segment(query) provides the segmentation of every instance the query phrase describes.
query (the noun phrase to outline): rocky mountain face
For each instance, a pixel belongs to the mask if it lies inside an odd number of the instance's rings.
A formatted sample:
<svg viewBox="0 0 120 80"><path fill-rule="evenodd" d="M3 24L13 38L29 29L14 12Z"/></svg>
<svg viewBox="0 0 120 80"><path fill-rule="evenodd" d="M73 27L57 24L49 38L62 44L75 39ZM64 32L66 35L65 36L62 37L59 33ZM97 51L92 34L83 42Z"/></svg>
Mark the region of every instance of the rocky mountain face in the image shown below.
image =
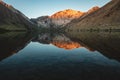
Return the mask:
<svg viewBox="0 0 120 80"><path fill-rule="evenodd" d="M5 3L2 1L0 1L0 27L1 29L12 30L32 30L33 28L33 23L28 19L30 18L28 18L23 14L19 11L10 5Z"/></svg>
<svg viewBox="0 0 120 80"><path fill-rule="evenodd" d="M56 13L51 16L44 16L34 19L32 19L30 20L39 26L48 27L48 28L51 27L63 27L67 24L71 22L72 20L77 21L78 21L78 19L82 18L88 15L89 14L94 12L98 10L100 8L96 6L97 7L94 7L86 12L83 12L70 9L65 10L61 11L60 11Z"/></svg>
<svg viewBox="0 0 120 80"><path fill-rule="evenodd" d="M71 23L67 24L67 28L72 30L76 29L74 30L89 29L120 29L120 13L119 15L120 11L120 0L113 0L111 1L107 4L101 8L96 11L89 14L76 20L73 20Z"/></svg>
<svg viewBox="0 0 120 80"><path fill-rule="evenodd" d="M52 19L52 23L56 25L64 25L70 22L71 20L76 19L84 15L84 12L82 12L70 9L66 9L68 10L61 11L54 14L50 17Z"/></svg>
<svg viewBox="0 0 120 80"><path fill-rule="evenodd" d="M39 26L48 27L52 27L50 26L55 27L56 27L65 25L71 21L72 20L76 18L78 18L82 16L83 14L84 16L84 12L82 12L70 9L68 9L66 10L60 11L56 13L51 16L43 16L35 19L31 19L31 21L32 21L38 25Z"/></svg>
<svg viewBox="0 0 120 80"><path fill-rule="evenodd" d="M70 25L74 24L72 23L77 23L82 19L95 12L101 8L97 6L93 7L86 12L83 13L85 14L80 17L72 20L72 21L65 25L67 27Z"/></svg>
<svg viewBox="0 0 120 80"><path fill-rule="evenodd" d="M51 20L49 16L42 16L40 17L39 17L35 19L31 19L32 22L36 24L38 25L36 26L42 26L47 28L51 26Z"/></svg>

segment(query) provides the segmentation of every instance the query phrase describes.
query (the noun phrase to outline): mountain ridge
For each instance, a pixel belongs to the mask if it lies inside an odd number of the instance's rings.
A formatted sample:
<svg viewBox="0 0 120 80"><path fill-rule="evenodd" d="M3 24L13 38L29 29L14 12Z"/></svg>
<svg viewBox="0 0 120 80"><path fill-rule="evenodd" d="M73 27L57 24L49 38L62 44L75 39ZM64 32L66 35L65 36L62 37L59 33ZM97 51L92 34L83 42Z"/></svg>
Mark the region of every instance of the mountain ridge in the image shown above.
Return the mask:
<svg viewBox="0 0 120 80"><path fill-rule="evenodd" d="M22 13L18 10L13 7L13 6L6 3L2 1L0 1L0 26L1 24L0 29L13 30L31 30L35 27L33 27L33 23L30 21L28 17L27 17Z"/></svg>
<svg viewBox="0 0 120 80"><path fill-rule="evenodd" d="M72 21L72 20L77 19L84 16L89 14L99 9L99 8L100 7L96 6L92 8L86 12L82 12L77 10L70 9L66 9L61 11L59 11L50 16L43 16L36 18L30 20L32 21L38 25L39 26L43 26L47 27L56 26L54 27L64 26Z"/></svg>
<svg viewBox="0 0 120 80"><path fill-rule="evenodd" d="M98 10L82 18L76 19L78 20L73 20L72 22L67 24L66 27L67 25L68 29L92 29L90 28L97 29L106 29L110 28L114 29L118 29L120 27L116 27L120 25L119 21L120 23L120 13L119 15L120 9L120 0L113 0L111 1L104 6Z"/></svg>

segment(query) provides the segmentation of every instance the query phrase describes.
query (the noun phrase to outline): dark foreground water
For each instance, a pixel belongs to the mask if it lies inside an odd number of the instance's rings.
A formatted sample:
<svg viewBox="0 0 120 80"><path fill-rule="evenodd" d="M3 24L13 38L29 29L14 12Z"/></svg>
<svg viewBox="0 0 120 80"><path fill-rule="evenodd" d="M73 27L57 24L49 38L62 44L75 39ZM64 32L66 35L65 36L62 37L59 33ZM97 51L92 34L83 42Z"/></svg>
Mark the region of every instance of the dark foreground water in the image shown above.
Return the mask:
<svg viewBox="0 0 120 80"><path fill-rule="evenodd" d="M31 34L26 33L22 32L22 33L18 32L14 33L10 32L11 33L6 33L0 34L0 80L120 80L120 32L111 32L113 33L105 32L98 33L90 32L71 33L65 34L45 33L36 35L34 36Z"/></svg>

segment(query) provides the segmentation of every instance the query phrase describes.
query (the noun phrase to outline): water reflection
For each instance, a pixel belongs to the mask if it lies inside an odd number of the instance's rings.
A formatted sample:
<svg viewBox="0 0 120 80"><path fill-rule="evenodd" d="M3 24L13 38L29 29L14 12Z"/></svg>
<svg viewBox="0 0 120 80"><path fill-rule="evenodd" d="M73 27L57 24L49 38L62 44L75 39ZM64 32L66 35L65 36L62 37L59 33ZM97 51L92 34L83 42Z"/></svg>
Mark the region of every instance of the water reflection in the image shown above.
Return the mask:
<svg viewBox="0 0 120 80"><path fill-rule="evenodd" d="M85 44L89 47L100 52L107 57L114 59L116 59L120 61L120 32L90 32L86 31L88 32L69 32L67 35L73 40L77 40L77 42L78 42L82 43L81 42Z"/></svg>
<svg viewBox="0 0 120 80"><path fill-rule="evenodd" d="M34 41L44 44L51 44L59 48L63 48L69 50L81 47L83 46L78 43L70 40L71 39L67 37L63 34L54 34L46 33L44 34L40 34L32 41Z"/></svg>
<svg viewBox="0 0 120 80"><path fill-rule="evenodd" d="M39 34L36 38L31 41L36 42L38 42L42 44L51 44L59 48L62 48L68 50L72 50L78 48L83 48L84 47L91 51L95 51L93 49L89 48L84 44L82 42L80 43L74 40L72 40L64 34L62 33L58 34L58 33L55 34L51 33L53 34L49 33L45 33L43 34Z"/></svg>
<svg viewBox="0 0 120 80"><path fill-rule="evenodd" d="M1 34L0 35L0 61L7 57L8 57L14 54L15 53L16 53L22 49L28 44L29 44L30 40L31 42L31 37L32 39L30 32L29 34L25 32L9 32Z"/></svg>
<svg viewBox="0 0 120 80"><path fill-rule="evenodd" d="M42 33L37 35L36 37L30 34L31 33L21 32L10 32L8 33L0 34L0 51L1 53L0 60L4 59L6 57L18 52L19 51L29 44L32 40L32 42L37 42L41 44L51 44L59 48L62 48L66 50L73 50L77 48L85 48L92 52L97 51L101 52L101 54L105 55L107 57L120 61L120 43L120 32L98 32L100 33L92 32L71 32L66 34L60 33Z"/></svg>
<svg viewBox="0 0 120 80"><path fill-rule="evenodd" d="M64 48L62 49L70 50L78 48L82 48L83 47L89 50L90 51L98 51L100 52L107 57L114 59L116 59L120 61L120 53L119 55L120 51L120 32L90 32L86 31L88 32L72 32L65 34L54 34L48 33L40 34L32 41L37 42L44 44L51 44L59 48Z"/></svg>
<svg viewBox="0 0 120 80"><path fill-rule="evenodd" d="M8 33L0 34L0 61L1 59L0 63L0 80L10 80L8 79L15 80L47 80L51 79L56 80L62 79L61 80L67 79L65 80L89 80L87 79L94 80L120 80L120 75L119 77L120 71L120 58L119 60L120 54L119 56L120 50L120 39L119 32L108 33L108 32L101 33L87 32L72 32L64 34L60 33L61 34L55 33L42 33L34 36L32 32L32 35L31 35L27 33L21 33L17 32L19 33ZM18 54L13 54L16 53Z"/></svg>

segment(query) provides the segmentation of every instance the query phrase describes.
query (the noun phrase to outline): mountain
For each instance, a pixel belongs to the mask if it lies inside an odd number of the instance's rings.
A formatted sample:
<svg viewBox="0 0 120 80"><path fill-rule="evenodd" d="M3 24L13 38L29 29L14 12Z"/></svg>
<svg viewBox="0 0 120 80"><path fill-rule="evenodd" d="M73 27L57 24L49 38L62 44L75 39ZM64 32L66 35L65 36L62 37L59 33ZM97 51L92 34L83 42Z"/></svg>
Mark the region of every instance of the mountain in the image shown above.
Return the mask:
<svg viewBox="0 0 120 80"><path fill-rule="evenodd" d="M93 7L86 12L85 13L83 16L77 19L78 20L85 17L90 14L95 12L96 11L100 9L98 6L94 6L96 7Z"/></svg>
<svg viewBox="0 0 120 80"><path fill-rule="evenodd" d="M56 25L64 25L70 22L71 20L76 19L84 15L84 12L82 12L70 9L67 9L67 10L56 12L58 13L53 14L50 18L52 19L52 23Z"/></svg>
<svg viewBox="0 0 120 80"><path fill-rule="evenodd" d="M36 24L38 25L36 26L43 26L47 28L48 27L50 27L51 21L51 20L49 16L43 16L33 19L31 19L32 22Z"/></svg>
<svg viewBox="0 0 120 80"><path fill-rule="evenodd" d="M33 29L33 23L28 19L30 18L28 18L23 14L19 11L10 5L5 3L2 1L0 1L0 29L11 30L29 30Z"/></svg>
<svg viewBox="0 0 120 80"><path fill-rule="evenodd" d="M119 15L120 11L120 0L113 0L111 1L107 4L101 8L96 11L89 14L76 20L71 21L70 23L66 25L67 27L67 29L71 30L88 29L98 29L96 30L101 29L120 29L120 13Z"/></svg>
<svg viewBox="0 0 120 80"><path fill-rule="evenodd" d="M98 10L99 8L100 7L96 6L86 12L77 11L77 10L68 9L61 11L57 12L54 14L50 16L43 16L36 18L31 19L31 21L38 25L39 26L46 27L50 28L48 27L53 27L57 28L60 27L64 27L64 26L72 21L75 22L73 21L77 22L78 20L79 19L84 17L91 13L92 13Z"/></svg>
<svg viewBox="0 0 120 80"><path fill-rule="evenodd" d="M101 8L97 6L96 6L94 7L93 7L86 12L83 13L85 14L80 17L75 19L74 19L70 22L63 27L68 27L68 26L73 24L76 23L77 23L82 19L95 12Z"/></svg>
<svg viewBox="0 0 120 80"><path fill-rule="evenodd" d="M82 17L81 16L85 13L83 12L82 12L70 9L65 10L61 11L60 11L50 16L45 16L39 17L35 19L34 18L30 20L35 23L39 26L49 27L53 26L52 27L54 26L55 27L64 25L68 23L72 20L76 18Z"/></svg>

